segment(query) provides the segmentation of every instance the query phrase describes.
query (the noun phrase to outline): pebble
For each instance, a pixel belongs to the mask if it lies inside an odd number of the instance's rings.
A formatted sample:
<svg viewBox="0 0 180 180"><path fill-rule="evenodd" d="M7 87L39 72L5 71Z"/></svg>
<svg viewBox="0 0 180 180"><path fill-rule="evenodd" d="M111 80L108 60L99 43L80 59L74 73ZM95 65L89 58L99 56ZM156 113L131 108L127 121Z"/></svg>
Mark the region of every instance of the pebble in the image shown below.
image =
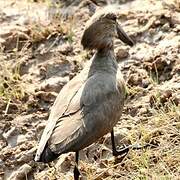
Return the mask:
<svg viewBox="0 0 180 180"><path fill-rule="evenodd" d="M42 100L46 102L54 102L55 99L57 95L58 94L54 92L50 92L38 91L39 92L35 93L35 96Z"/></svg>
<svg viewBox="0 0 180 180"><path fill-rule="evenodd" d="M119 61L122 59L127 58L129 55L129 53L127 49L123 48L118 48L116 54L116 60Z"/></svg>
<svg viewBox="0 0 180 180"><path fill-rule="evenodd" d="M58 77L56 78L51 78L42 83L40 89L42 91L51 92L55 92L59 93L59 92L62 88L69 80L69 78L67 77Z"/></svg>
<svg viewBox="0 0 180 180"><path fill-rule="evenodd" d="M24 164L24 165L20 167L17 171L13 172L9 178L6 180L23 180L27 178L27 174L31 172L32 171L32 167L30 165L26 164Z"/></svg>

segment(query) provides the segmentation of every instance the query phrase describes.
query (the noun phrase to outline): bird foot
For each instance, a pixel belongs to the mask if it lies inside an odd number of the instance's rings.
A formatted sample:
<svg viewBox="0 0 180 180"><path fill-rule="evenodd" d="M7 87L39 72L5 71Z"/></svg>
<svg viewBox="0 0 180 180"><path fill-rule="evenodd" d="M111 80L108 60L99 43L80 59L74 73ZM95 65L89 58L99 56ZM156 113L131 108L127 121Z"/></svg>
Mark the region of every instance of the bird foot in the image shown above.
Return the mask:
<svg viewBox="0 0 180 180"><path fill-rule="evenodd" d="M129 152L129 150L130 149L129 146L125 146L124 144L123 147L119 147L118 145L117 149L115 149L113 150L113 156L117 157L117 156L122 156L122 155L125 156ZM117 150L117 149L119 149Z"/></svg>
<svg viewBox="0 0 180 180"><path fill-rule="evenodd" d="M150 145L147 145L149 144L142 146L138 144L133 144L131 145L127 145L129 146L123 145L123 147L119 147L118 145L117 149L119 150L114 149L113 151L113 155L116 157L117 156L122 156L123 154L123 157L126 156L130 149L136 150L145 148Z"/></svg>
<svg viewBox="0 0 180 180"><path fill-rule="evenodd" d="M77 167L75 165L74 172L74 180L79 180L80 173Z"/></svg>

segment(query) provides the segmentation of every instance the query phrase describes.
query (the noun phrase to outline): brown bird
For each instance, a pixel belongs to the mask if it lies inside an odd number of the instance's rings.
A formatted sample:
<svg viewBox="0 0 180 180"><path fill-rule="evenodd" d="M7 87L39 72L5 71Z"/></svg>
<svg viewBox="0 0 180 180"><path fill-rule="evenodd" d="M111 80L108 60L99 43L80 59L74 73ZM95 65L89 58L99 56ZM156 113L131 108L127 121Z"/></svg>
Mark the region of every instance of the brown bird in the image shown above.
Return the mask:
<svg viewBox="0 0 180 180"><path fill-rule="evenodd" d="M130 37L125 33L118 23L116 14L111 10L104 9L93 15L89 22L88 22L81 40L81 43L85 49L96 50L96 52L89 62L81 72L64 86L56 99L51 111L47 124L40 141L38 149L36 154L35 161L45 162L46 163L52 161L62 154L69 152L76 152L76 162L78 165L78 151L90 145L109 132L111 132L112 148L114 157L124 152L124 150L117 151L115 146L113 128L120 118L124 104L125 94L125 84L114 55L113 39L117 36L121 40L131 46L134 44ZM75 165L74 174L74 179L79 179L79 172L77 167Z"/></svg>

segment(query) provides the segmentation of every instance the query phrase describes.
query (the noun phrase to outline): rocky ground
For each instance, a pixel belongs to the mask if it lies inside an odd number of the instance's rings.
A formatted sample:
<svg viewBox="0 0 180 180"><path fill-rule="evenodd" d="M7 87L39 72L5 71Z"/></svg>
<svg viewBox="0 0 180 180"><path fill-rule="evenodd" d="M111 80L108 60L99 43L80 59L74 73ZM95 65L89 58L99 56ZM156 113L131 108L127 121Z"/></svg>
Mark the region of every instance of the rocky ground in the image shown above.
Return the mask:
<svg viewBox="0 0 180 180"><path fill-rule="evenodd" d="M64 154L55 162L48 164L34 163L33 158L38 142L47 120L50 108L62 87L81 70L93 53L84 51L79 43L85 23L94 13L96 9L113 2L118 9L118 19L125 30L137 44L131 48L116 40L115 45L116 56L127 83L127 99L122 117L115 129L117 145L137 143L143 145L148 144L148 147L138 150L131 150L124 159L120 157L115 159L112 155L110 138L109 134L102 138L96 143L81 152L80 157L80 170L84 179L94 179L98 180L105 179L170 179L174 180L180 178L180 2L176 0L103 0L67 1L59 0L60 4L54 1L26 0L0 0L0 7L0 132L0 178L9 180L32 179L40 180L73 179L74 153Z"/></svg>

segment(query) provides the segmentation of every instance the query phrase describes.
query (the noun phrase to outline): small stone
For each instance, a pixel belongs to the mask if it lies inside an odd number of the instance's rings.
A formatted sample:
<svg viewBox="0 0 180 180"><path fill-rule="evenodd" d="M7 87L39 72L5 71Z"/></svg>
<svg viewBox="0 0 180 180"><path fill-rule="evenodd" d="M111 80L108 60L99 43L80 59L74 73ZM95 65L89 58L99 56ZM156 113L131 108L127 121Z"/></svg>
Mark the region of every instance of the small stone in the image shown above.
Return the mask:
<svg viewBox="0 0 180 180"><path fill-rule="evenodd" d="M174 27L173 30L175 32L180 32L180 24L175 25L175 29Z"/></svg>
<svg viewBox="0 0 180 180"><path fill-rule="evenodd" d="M168 31L170 27L169 24L170 23L167 23L162 26L162 30L167 31Z"/></svg>
<svg viewBox="0 0 180 180"><path fill-rule="evenodd" d="M27 141L27 137L25 135L21 134L22 135L18 135L17 140L17 144L15 145L19 145Z"/></svg>
<svg viewBox="0 0 180 180"><path fill-rule="evenodd" d="M166 90L165 93L164 91L160 97L160 102L163 104L168 101L171 96L172 98L172 91L170 90Z"/></svg>
<svg viewBox="0 0 180 180"><path fill-rule="evenodd" d="M42 100L46 102L54 102L55 98L57 97L57 93L53 92L49 92L39 91L34 95L37 97Z"/></svg>
<svg viewBox="0 0 180 180"><path fill-rule="evenodd" d="M127 58L129 55L129 53L127 49L123 48L118 48L116 54L116 60L119 61L122 59Z"/></svg>
<svg viewBox="0 0 180 180"><path fill-rule="evenodd" d="M59 93L59 92L66 83L68 82L69 78L67 77L58 77L56 78L51 78L42 83L40 89L41 91L50 92L54 92Z"/></svg>
<svg viewBox="0 0 180 180"><path fill-rule="evenodd" d="M41 66L39 70L39 75L43 77L44 79L46 77L47 73L47 69L45 67Z"/></svg>
<svg viewBox="0 0 180 180"><path fill-rule="evenodd" d="M139 109L138 115L142 115L147 113L148 111L148 109L144 107L140 108L142 109Z"/></svg>
<svg viewBox="0 0 180 180"><path fill-rule="evenodd" d="M18 156L16 157L18 162L30 162L33 158L36 152L37 148L35 147L33 148L32 148L24 153L19 155L18 153Z"/></svg>
<svg viewBox="0 0 180 180"><path fill-rule="evenodd" d="M56 165L56 168L58 168L58 170L62 172L66 172L69 171L72 165L73 159L73 154L71 153L67 153L69 154L63 154L60 156Z"/></svg>
<svg viewBox="0 0 180 180"><path fill-rule="evenodd" d="M15 126L14 128L13 126L10 130L3 134L3 136L6 140L7 139L11 136L13 135L16 130Z"/></svg>
<svg viewBox="0 0 180 180"><path fill-rule="evenodd" d="M62 44L62 45L58 47L58 51L64 55L67 55L73 51L73 47L69 44Z"/></svg>
<svg viewBox="0 0 180 180"><path fill-rule="evenodd" d="M170 98L172 95L172 90L166 90L163 94L164 97L166 98Z"/></svg>
<svg viewBox="0 0 180 180"><path fill-rule="evenodd" d="M149 86L150 82L148 79L143 79L142 82L142 86L143 88L147 88Z"/></svg>
<svg viewBox="0 0 180 180"><path fill-rule="evenodd" d="M135 86L143 84L142 83L142 78L137 75L139 74L131 74L127 81L128 84L132 86Z"/></svg>
<svg viewBox="0 0 180 180"><path fill-rule="evenodd" d="M26 179L28 172L29 174L32 170L32 167L27 164L24 164L24 165L20 167L17 171L13 172L11 175L7 180L21 180Z"/></svg>

